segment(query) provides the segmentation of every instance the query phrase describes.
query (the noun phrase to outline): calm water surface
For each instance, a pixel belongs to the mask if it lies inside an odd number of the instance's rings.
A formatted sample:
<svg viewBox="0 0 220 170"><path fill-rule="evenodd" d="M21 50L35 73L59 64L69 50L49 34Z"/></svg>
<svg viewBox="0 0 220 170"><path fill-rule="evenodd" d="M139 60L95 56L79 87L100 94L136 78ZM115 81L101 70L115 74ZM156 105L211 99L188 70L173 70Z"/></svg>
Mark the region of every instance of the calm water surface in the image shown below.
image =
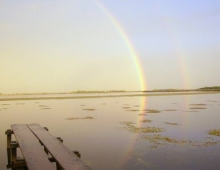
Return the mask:
<svg viewBox="0 0 220 170"><path fill-rule="evenodd" d="M0 112L1 120L0 127L1 131L0 136L0 169L5 170L7 162L5 130L10 129L10 124L38 123L42 126L48 127L50 132L55 136L60 137L64 140L64 144L73 150L78 150L82 155L81 159L91 166L93 170L162 170L166 169L173 170L205 170L209 169L216 170L220 170L220 137L214 136L210 136L207 132L212 129L220 129L220 94L206 94L204 95L193 95L134 97L103 98L81 99L52 100L10 101L0 101ZM163 132L153 133L145 133L139 129L148 127L161 128ZM146 113L148 109L161 111L158 113ZM88 116L95 118L93 119L81 119ZM68 120L68 118L82 118L80 119ZM147 120L152 122L143 122L143 120Z"/></svg>

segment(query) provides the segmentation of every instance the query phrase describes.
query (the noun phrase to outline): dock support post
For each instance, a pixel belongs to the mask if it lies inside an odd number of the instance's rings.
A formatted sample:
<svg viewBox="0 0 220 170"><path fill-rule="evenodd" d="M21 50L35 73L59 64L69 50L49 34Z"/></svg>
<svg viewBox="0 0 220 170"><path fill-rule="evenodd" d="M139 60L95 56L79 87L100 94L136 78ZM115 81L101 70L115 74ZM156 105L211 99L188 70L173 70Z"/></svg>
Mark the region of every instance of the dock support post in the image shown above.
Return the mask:
<svg viewBox="0 0 220 170"><path fill-rule="evenodd" d="M57 161L56 164L57 170L63 170L63 169L59 164Z"/></svg>
<svg viewBox="0 0 220 170"><path fill-rule="evenodd" d="M13 131L9 129L5 131L5 133L7 136L7 151L8 163L7 168L10 168L11 166L11 156L10 158L11 154L10 156L10 150L11 136L13 133Z"/></svg>
<svg viewBox="0 0 220 170"><path fill-rule="evenodd" d="M18 145L16 141L12 141L11 143L10 141L10 158L11 160L10 161L12 166L12 170L13 170L14 163L16 162L17 153L17 149Z"/></svg>

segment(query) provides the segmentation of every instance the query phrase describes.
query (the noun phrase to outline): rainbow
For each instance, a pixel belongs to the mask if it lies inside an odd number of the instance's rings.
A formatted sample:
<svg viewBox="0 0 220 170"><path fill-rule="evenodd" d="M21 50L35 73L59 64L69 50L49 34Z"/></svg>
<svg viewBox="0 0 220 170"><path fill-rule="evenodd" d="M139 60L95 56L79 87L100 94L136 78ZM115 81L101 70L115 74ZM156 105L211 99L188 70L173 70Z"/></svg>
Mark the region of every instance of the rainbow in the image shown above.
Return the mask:
<svg viewBox="0 0 220 170"><path fill-rule="evenodd" d="M146 83L142 69L142 67L140 61L138 57L138 55L126 32L121 25L114 16L114 15L109 12L101 3L100 1L96 0L94 0L94 1L102 12L103 12L112 23L115 27L127 46L134 62L135 63L135 67L138 75L138 78L140 82L140 87L142 91L146 90L146 86L145 81Z"/></svg>
<svg viewBox="0 0 220 170"><path fill-rule="evenodd" d="M138 78L140 82L140 87L142 91L146 90L147 88L145 79L140 60L139 61L138 55L133 45L126 32L121 25L114 16L114 15L109 12L102 4L101 2L97 0L93 0L97 5L102 12L104 13L114 26L117 30L120 36L121 36L128 48L132 58L135 64L135 66L138 76ZM130 153L133 152L134 148L135 145L137 141L136 140L132 140L128 145L123 157L121 161L120 159L119 166L123 166L131 157ZM146 109L147 105L147 98L143 97L144 98L140 98L140 113L143 113L143 110ZM141 127L142 125L142 124L141 120L145 119L144 115L137 115L137 119L136 124L137 127ZM138 138L138 134L134 134L133 137L134 138Z"/></svg>

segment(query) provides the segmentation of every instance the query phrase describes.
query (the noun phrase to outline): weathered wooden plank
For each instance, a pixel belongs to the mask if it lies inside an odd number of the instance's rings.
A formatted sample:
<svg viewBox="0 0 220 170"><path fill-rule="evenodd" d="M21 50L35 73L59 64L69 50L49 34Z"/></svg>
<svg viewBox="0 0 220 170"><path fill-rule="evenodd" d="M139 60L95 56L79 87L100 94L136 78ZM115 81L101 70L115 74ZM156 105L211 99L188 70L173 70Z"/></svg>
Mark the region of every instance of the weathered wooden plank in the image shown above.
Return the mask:
<svg viewBox="0 0 220 170"><path fill-rule="evenodd" d="M36 137L26 125L20 124L15 124L11 125L13 131L22 153L25 159L26 164L29 170L53 170L55 169L49 160L47 155L43 150L41 145Z"/></svg>
<svg viewBox="0 0 220 170"><path fill-rule="evenodd" d="M81 160L68 148L64 145L57 139L53 136L47 131L37 124L29 124L27 125L30 129L43 144L54 158L60 165L63 169L68 170L90 170L92 169L88 166Z"/></svg>

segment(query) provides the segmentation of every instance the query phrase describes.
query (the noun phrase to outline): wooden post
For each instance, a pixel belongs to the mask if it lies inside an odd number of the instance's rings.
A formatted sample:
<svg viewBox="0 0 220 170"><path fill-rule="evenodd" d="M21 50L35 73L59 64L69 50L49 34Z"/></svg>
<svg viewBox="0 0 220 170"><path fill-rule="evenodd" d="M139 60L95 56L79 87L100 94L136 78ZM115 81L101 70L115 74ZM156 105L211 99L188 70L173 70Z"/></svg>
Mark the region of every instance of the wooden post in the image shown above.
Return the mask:
<svg viewBox="0 0 220 170"><path fill-rule="evenodd" d="M63 143L63 139L61 137L57 137L58 140L62 143Z"/></svg>
<svg viewBox="0 0 220 170"><path fill-rule="evenodd" d="M80 151L75 150L72 152L80 158L81 156L82 155L78 152Z"/></svg>
<svg viewBox="0 0 220 170"><path fill-rule="evenodd" d="M63 170L63 169L57 161L56 164L57 170Z"/></svg>
<svg viewBox="0 0 220 170"><path fill-rule="evenodd" d="M18 145L16 141L11 141L10 146L10 158L11 160L10 161L12 166L12 170L13 170L14 162L16 161L17 153L17 149Z"/></svg>
<svg viewBox="0 0 220 170"><path fill-rule="evenodd" d="M9 129L5 131L5 133L7 136L7 151L8 163L7 168L10 168L11 167L11 163L10 150L11 136L11 134L13 134L12 130Z"/></svg>

